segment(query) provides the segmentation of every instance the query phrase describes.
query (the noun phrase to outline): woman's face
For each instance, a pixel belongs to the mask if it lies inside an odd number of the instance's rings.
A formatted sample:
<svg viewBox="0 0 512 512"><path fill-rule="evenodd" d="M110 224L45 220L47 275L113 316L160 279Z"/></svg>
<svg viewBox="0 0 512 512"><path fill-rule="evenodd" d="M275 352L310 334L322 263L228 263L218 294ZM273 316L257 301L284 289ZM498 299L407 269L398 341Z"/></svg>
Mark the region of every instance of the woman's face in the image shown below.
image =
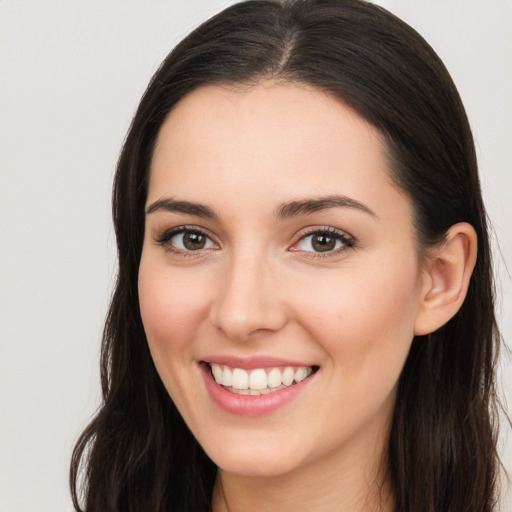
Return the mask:
<svg viewBox="0 0 512 512"><path fill-rule="evenodd" d="M347 466L380 456L387 437L398 378L413 338L422 287L422 275L415 245L410 201L390 180L381 135L342 102L309 86L266 83L250 88L210 86L198 89L183 99L169 115L161 130L151 166L146 212L146 229L139 275L140 308L150 350L160 377L191 431L215 463L228 472L249 475L280 475L304 467Z"/></svg>

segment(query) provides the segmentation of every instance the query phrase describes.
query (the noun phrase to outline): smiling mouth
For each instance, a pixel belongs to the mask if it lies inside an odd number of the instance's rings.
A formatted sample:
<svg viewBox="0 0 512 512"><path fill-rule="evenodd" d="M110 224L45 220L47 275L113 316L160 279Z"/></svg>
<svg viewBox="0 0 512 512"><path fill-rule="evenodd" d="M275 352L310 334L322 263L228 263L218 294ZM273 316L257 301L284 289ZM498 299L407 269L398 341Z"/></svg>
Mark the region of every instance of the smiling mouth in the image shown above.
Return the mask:
<svg viewBox="0 0 512 512"><path fill-rule="evenodd" d="M226 390L236 394L257 396L272 393L292 386L302 381L307 378L318 370L318 366L300 367L283 366L267 368L258 368L250 370L246 370L241 368L233 368L226 365L222 365L214 363L207 363L210 369L210 372L216 383L220 385Z"/></svg>

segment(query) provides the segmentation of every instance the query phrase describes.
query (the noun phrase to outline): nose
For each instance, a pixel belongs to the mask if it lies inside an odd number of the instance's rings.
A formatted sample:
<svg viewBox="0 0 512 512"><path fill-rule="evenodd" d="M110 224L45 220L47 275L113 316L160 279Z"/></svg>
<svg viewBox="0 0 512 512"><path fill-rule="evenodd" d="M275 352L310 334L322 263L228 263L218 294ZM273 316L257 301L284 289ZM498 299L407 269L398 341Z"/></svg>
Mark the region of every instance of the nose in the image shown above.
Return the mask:
<svg viewBox="0 0 512 512"><path fill-rule="evenodd" d="M210 322L227 337L238 342L247 341L253 338L256 333L269 333L278 331L284 327L288 321L287 309L279 283L280 279L276 270L261 254L233 254L229 262L226 262L225 273L221 276L210 311Z"/></svg>

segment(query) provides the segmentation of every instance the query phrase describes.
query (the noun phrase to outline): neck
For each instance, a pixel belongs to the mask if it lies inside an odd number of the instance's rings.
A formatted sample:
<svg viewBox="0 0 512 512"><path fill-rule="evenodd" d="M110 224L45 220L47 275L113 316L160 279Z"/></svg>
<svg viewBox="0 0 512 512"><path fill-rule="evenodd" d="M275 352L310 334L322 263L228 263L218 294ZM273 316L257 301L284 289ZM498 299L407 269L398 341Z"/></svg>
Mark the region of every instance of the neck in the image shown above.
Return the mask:
<svg viewBox="0 0 512 512"><path fill-rule="evenodd" d="M299 510L314 510L320 512L392 512L394 504L393 491L386 468L388 467L385 446L386 439L382 439L374 443L367 443L365 457L361 452L360 448L350 453L346 451L342 453L334 452L313 463L305 465L286 474L267 476L253 476L233 474L219 469L213 495L212 506L213 512L254 512L264 510L278 510L282 512L295 512Z"/></svg>

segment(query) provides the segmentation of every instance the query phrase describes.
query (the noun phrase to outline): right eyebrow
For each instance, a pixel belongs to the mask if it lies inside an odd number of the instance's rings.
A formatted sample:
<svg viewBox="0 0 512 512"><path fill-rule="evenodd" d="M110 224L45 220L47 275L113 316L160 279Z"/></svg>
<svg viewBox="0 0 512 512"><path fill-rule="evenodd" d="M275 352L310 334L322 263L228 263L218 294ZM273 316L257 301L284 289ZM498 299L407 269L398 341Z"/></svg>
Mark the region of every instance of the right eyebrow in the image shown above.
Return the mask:
<svg viewBox="0 0 512 512"><path fill-rule="evenodd" d="M146 214L148 215L158 211L162 211L184 213L206 218L216 219L218 218L212 209L205 205L188 201L181 201L170 198L162 198L152 203L146 210Z"/></svg>
<svg viewBox="0 0 512 512"><path fill-rule="evenodd" d="M339 207L357 209L377 219L377 216L368 206L356 200L346 196L340 195L329 196L316 198L307 198L280 205L280 207L275 211L275 215L279 220L301 215L307 215L319 211L327 209Z"/></svg>

